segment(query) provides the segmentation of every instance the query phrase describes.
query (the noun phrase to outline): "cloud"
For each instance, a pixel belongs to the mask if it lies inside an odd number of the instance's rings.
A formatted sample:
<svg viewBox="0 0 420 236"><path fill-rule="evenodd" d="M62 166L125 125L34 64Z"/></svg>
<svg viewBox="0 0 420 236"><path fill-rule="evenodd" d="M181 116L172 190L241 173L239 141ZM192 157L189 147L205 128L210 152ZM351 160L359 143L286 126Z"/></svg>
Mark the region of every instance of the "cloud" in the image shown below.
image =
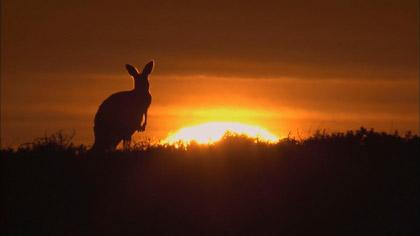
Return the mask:
<svg viewBox="0 0 420 236"><path fill-rule="evenodd" d="M36 1L5 1L4 28L4 56L6 73L42 73L46 72L69 73L116 73L124 63L143 63L154 57L160 66L159 74L194 74L248 76L297 77L383 78L396 79L417 77L418 68L417 1L353 1L349 3L341 1L271 1L262 3L258 1L215 1L210 2L194 1L127 1L123 3L91 1L77 1L70 3L51 1L41 4ZM25 65L25 71L20 67L14 65Z"/></svg>

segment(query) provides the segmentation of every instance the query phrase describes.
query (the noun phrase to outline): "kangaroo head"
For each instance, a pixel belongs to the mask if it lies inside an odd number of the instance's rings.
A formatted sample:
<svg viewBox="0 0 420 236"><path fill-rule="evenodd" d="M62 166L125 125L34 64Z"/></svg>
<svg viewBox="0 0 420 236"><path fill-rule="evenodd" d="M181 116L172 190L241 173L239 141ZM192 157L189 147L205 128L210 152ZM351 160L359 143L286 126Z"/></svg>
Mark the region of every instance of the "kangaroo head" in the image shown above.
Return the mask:
<svg viewBox="0 0 420 236"><path fill-rule="evenodd" d="M138 71L134 66L127 64L126 63L126 68L129 74L133 77L134 81L134 89L137 91L148 91L149 89L149 84L148 77L151 72L152 72L154 65L154 61L150 61L150 62L146 64L142 72L140 74Z"/></svg>

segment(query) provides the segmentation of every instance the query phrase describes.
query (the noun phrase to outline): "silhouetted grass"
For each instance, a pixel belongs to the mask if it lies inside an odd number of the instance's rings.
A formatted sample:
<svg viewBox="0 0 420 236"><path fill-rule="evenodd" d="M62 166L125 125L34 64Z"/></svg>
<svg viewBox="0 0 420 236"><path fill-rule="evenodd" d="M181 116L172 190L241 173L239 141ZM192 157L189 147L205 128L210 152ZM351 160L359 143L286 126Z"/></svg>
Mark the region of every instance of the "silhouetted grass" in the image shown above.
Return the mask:
<svg viewBox="0 0 420 236"><path fill-rule="evenodd" d="M270 144L248 136L228 133L219 141L214 144L209 145L192 142L188 144L179 143L175 145L161 144L153 143L149 140L144 140L133 143L130 149L122 149L107 153L106 157L120 156L125 154L134 158L138 153L163 152L167 151L183 153L187 152L211 150L236 151L242 152L250 149L254 149L272 151L298 150L303 151L308 149L322 151L343 151L346 149L358 150L359 149L371 149L384 150L404 148L414 146L420 145L420 137L411 133L411 132L401 135L396 131L392 134L382 132L378 132L361 127L359 130L353 131L328 133L320 130L315 131L313 135L305 139L297 139L294 137L289 137L279 140L278 143ZM9 158L21 156L32 157L54 157L58 158L69 157L92 157L88 147L84 145L75 145L72 141L74 134L67 134L59 131L50 135L35 139L33 142L23 144L16 148L1 149L2 157Z"/></svg>
<svg viewBox="0 0 420 236"><path fill-rule="evenodd" d="M16 149L1 150L2 170L2 235L43 234L49 235L112 234L160 234L173 235L182 234L205 235L265 235L269 234L298 235L316 234L353 235L415 235L419 232L420 182L420 137L408 133L403 135L382 133L362 128L344 133L327 133L319 130L307 139L299 140L289 137L276 144L268 144L243 136L228 135L214 145L201 145L193 143L184 148L153 144L147 141L135 144L130 150L118 150L98 157L89 152L86 146L77 146L72 143L72 136L58 133L35 140Z"/></svg>

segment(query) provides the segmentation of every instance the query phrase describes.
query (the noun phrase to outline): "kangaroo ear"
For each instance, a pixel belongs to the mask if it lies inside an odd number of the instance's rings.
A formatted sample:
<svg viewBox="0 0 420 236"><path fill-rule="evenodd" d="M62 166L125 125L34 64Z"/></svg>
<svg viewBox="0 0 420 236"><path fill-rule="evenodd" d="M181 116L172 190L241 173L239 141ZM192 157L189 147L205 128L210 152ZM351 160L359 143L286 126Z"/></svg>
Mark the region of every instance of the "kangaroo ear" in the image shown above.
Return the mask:
<svg viewBox="0 0 420 236"><path fill-rule="evenodd" d="M154 61L150 61L150 62L146 64L142 72L142 74L148 75L153 71L154 65Z"/></svg>
<svg viewBox="0 0 420 236"><path fill-rule="evenodd" d="M137 70L134 66L127 64L126 63L126 68L129 74L134 77L139 75L138 71Z"/></svg>

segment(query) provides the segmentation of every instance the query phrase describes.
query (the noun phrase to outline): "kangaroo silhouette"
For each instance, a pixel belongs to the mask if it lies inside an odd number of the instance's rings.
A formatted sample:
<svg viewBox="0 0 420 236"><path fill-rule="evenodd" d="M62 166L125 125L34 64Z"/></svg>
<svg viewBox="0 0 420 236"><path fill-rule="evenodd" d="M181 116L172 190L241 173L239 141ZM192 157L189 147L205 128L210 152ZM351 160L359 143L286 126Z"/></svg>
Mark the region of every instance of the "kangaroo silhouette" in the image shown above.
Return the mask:
<svg viewBox="0 0 420 236"><path fill-rule="evenodd" d="M152 97L149 91L149 86L148 75L152 72L154 65L154 61L149 61L145 66L141 73L132 65L126 64L126 68L128 72L134 79L134 89L127 91L123 91L115 93L108 97L99 107L94 120L94 133L95 141L92 150L101 151L105 151L114 150L121 141L123 141L124 148L127 148L130 143L132 135L137 131L145 131L147 123L147 115L148 109L151 103ZM142 125L143 117L144 115L144 122Z"/></svg>

